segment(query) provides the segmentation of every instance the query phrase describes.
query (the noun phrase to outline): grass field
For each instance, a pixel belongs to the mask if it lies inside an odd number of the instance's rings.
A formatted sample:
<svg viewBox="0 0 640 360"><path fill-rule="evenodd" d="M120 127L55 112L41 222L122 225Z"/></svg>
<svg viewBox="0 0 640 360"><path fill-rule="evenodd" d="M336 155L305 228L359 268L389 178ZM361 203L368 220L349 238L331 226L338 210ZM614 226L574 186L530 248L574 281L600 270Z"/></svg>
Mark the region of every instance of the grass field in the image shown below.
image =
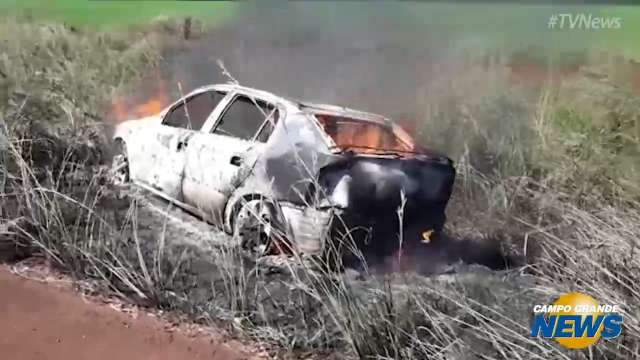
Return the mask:
<svg viewBox="0 0 640 360"><path fill-rule="evenodd" d="M169 1L114 1L62 0L58 1L38 0L1 0L0 5L0 13L7 15L27 16L39 20L48 20L62 22L77 26L88 26L102 28L113 26L132 25L149 22L155 18L162 17L192 16L209 23L219 23L233 18L237 3L225 2Z"/></svg>
<svg viewBox="0 0 640 360"><path fill-rule="evenodd" d="M636 35L640 33L640 7L628 6L597 6L481 4L413 3L384 3L380 4L346 3L335 6L319 2L289 5L305 15L304 26L316 26L319 31L336 28L348 23L369 23L380 26L389 25L388 33L407 35L406 30L411 30L416 42L426 38L448 41L452 39L463 39L466 44L478 44L482 46L509 48L525 46L536 46L558 50L593 49L613 50L635 55L640 55L640 46ZM144 23L158 17L181 16L193 16L207 23L219 24L237 18L239 5L235 2L157 1L62 0L58 1L36 0L1 0L0 5L0 14L66 22L73 25L104 27ZM606 17L618 17L622 20L620 29L598 30L574 30L548 29L548 22L551 14L582 14ZM281 9L283 4L275 4L264 9ZM297 19L290 19L286 22L295 23Z"/></svg>

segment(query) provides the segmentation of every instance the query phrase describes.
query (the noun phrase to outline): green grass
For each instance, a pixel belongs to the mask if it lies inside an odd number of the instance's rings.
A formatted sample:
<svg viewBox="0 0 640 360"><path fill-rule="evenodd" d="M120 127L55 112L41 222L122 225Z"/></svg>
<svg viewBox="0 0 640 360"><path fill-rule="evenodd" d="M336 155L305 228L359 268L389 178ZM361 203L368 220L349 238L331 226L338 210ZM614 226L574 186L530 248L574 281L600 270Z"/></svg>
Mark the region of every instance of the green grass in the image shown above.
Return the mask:
<svg viewBox="0 0 640 360"><path fill-rule="evenodd" d="M640 53L640 42L637 41L640 33L640 7L634 6L619 6L617 7L608 7L601 12L607 16L617 16L621 18L622 24L620 31L611 31L603 32L599 38L602 43L612 49L617 50L625 54L629 54L637 57Z"/></svg>
<svg viewBox="0 0 640 360"><path fill-rule="evenodd" d="M387 29L380 36L406 44L409 37L414 44L441 42L448 45L481 48L497 48L505 50L519 50L533 47L556 52L588 50L601 50L621 52L629 56L640 57L640 42L635 40L640 30L640 7L626 6L598 6L479 4L419 3L386 3L369 6L359 3L324 4L326 3L297 3L284 6L280 4L261 10L277 13L283 9L295 9L295 14L286 21L286 29L295 30L299 24L307 29L312 28L320 33L374 27ZM27 16L37 19L62 22L78 26L88 26L101 28L145 23L159 17L193 16L208 24L218 24L234 20L239 13L237 2L164 1L61 0L57 1L39 0L0 0L0 14L12 16ZM623 26L619 29L599 30L570 30L548 29L549 16L560 13L581 14L608 17L620 17Z"/></svg>
<svg viewBox="0 0 640 360"><path fill-rule="evenodd" d="M640 55L640 43L635 39L640 30L640 7L622 6L586 6L519 4L466 4L418 2L383 2L372 6L356 2L341 3L337 5L320 2L312 2L290 5L303 20L297 19L287 20L287 29L300 27L300 30L312 28L317 33L344 33L348 35L372 32L378 41L392 43L402 47L409 43L416 47L422 46L464 48L474 50L498 49L512 51L533 48L555 52L573 52L583 50L622 50L626 53L636 56ZM548 29L549 18L554 14L591 15L595 17L621 17L621 29L597 30L574 30Z"/></svg>
<svg viewBox="0 0 640 360"><path fill-rule="evenodd" d="M428 28L438 29L438 36L463 38L467 37L479 43L508 49L530 46L537 46L556 51L577 50L581 49L614 50L624 49L636 55L640 54L640 47L635 38L640 30L640 8L627 6L588 6L542 5L471 4L463 6L451 4L417 4L408 11ZM590 15L597 17L620 17L622 25L620 29L594 30L577 29L573 30L561 29L557 26L551 30L548 25L549 19L553 14Z"/></svg>
<svg viewBox="0 0 640 360"><path fill-rule="evenodd" d="M57 1L43 0L0 0L0 14L12 16L25 16L40 20L64 22L76 26L88 26L101 28L126 25L134 25L148 22L159 17L193 16L207 23L213 23L217 24L233 18L236 8L236 3L220 2L163 1L117 1L61 0Z"/></svg>

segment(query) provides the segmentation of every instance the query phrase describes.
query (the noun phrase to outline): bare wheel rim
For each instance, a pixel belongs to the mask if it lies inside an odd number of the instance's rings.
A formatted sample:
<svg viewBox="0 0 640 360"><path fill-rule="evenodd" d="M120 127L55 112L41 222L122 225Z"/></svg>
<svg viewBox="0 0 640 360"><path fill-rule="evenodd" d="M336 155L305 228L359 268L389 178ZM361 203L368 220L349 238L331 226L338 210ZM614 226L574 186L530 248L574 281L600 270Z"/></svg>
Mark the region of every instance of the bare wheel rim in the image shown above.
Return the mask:
<svg viewBox="0 0 640 360"><path fill-rule="evenodd" d="M118 147L118 152L114 156L112 161L111 174L112 180L115 185L123 185L129 182L130 179L129 174L129 165L127 156L124 148L124 144L120 144Z"/></svg>
<svg viewBox="0 0 640 360"><path fill-rule="evenodd" d="M269 250L272 243L272 230L271 215L267 207L262 200L250 200L243 205L237 214L234 225L234 236L237 240L239 245L242 250L247 252L254 257L260 257L266 254Z"/></svg>

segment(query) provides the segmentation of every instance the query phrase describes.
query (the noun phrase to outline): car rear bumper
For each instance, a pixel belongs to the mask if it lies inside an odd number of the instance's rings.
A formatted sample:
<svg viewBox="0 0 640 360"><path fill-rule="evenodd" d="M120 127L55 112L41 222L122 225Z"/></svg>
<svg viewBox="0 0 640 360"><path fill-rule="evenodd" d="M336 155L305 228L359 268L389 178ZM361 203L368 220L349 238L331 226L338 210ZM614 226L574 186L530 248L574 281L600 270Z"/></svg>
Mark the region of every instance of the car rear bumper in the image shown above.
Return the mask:
<svg viewBox="0 0 640 360"><path fill-rule="evenodd" d="M301 252L307 254L319 254L324 250L327 239L330 232L332 220L335 216L340 214L342 210L334 207L322 209L317 209L310 207L300 206L288 203L284 203L280 207L288 227L289 239L294 239L293 243L296 249Z"/></svg>

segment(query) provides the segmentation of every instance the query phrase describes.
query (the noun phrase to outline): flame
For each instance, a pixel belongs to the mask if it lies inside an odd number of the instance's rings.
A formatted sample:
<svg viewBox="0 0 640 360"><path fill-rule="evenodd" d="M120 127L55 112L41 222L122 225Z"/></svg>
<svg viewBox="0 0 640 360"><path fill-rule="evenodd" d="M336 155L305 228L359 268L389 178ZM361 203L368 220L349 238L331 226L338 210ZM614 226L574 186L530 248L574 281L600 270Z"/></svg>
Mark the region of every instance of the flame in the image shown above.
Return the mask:
<svg viewBox="0 0 640 360"><path fill-rule="evenodd" d="M109 119L115 119L117 123L118 122L122 121L128 116L127 113L127 109L126 111L127 106L123 97L120 97L113 100L111 110L109 114Z"/></svg>
<svg viewBox="0 0 640 360"><path fill-rule="evenodd" d="M164 98L153 98L142 104L135 107L133 111L138 117L143 117L159 113L164 107L167 102Z"/></svg>
<svg viewBox="0 0 640 360"><path fill-rule="evenodd" d="M423 232L422 233L422 243L429 243L431 242L431 238L433 234L433 230L430 229Z"/></svg>
<svg viewBox="0 0 640 360"><path fill-rule="evenodd" d="M333 139L337 146L341 148L349 148L360 153L374 153L381 150L387 151L410 152L414 150L414 142L410 135L403 131L398 126L390 127L376 123L367 121L343 117L320 114L315 114L329 136Z"/></svg>
<svg viewBox="0 0 640 360"><path fill-rule="evenodd" d="M121 96L114 98L111 105L111 109L108 117L116 122L121 122L126 120L142 118L157 114L163 110L171 102L164 83L160 78L156 78L152 88L155 88L151 95L146 97L143 102L139 103L140 96L133 95L128 97L126 96Z"/></svg>

